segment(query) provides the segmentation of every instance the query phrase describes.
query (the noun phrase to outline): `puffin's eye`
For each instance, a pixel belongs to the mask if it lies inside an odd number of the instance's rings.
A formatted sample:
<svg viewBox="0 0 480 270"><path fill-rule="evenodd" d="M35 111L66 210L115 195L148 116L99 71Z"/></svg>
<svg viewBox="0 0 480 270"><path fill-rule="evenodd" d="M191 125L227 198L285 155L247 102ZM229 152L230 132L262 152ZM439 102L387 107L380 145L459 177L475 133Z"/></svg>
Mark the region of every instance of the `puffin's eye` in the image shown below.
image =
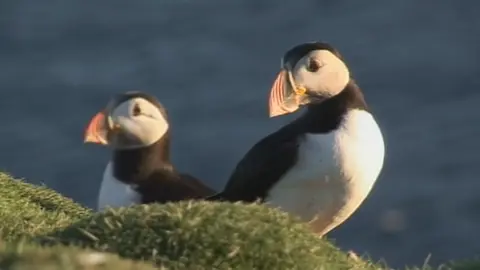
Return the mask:
<svg viewBox="0 0 480 270"><path fill-rule="evenodd" d="M307 65L307 70L311 72L315 72L319 70L320 68L320 63L313 59L309 59L309 61Z"/></svg>
<svg viewBox="0 0 480 270"><path fill-rule="evenodd" d="M135 104L132 111L133 116L137 116L141 114L141 110L139 105L137 104Z"/></svg>

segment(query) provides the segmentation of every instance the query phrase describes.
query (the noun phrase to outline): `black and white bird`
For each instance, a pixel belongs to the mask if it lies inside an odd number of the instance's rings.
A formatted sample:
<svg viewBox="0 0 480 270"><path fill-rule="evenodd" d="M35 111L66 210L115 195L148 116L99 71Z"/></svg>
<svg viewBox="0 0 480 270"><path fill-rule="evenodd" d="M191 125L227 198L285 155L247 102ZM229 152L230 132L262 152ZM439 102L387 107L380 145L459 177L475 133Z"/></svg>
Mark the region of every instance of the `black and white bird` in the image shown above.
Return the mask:
<svg viewBox="0 0 480 270"><path fill-rule="evenodd" d="M271 88L269 102L269 113L270 117L292 113L303 107L307 110L302 115L292 122L255 144L238 164L222 192L206 199L251 202L259 200L297 216L310 224L314 232L321 236L327 233L350 217L365 199L372 189L382 169L384 160L384 144L382 134L365 101L361 90L351 77L349 69L337 50L327 43L313 42L295 46L285 53L282 59L281 70Z"/></svg>
<svg viewBox="0 0 480 270"><path fill-rule="evenodd" d="M98 210L102 210L106 207L120 207L134 204L161 203L190 199L202 198L214 194L215 191L206 186L199 180L189 175L177 172L171 163L169 150L170 144L169 125L166 111L160 102L153 96L140 92L126 92L115 97L111 100L104 110L96 114L90 121L85 133L84 142L101 144L110 146L113 150L112 157L104 172L98 199Z"/></svg>

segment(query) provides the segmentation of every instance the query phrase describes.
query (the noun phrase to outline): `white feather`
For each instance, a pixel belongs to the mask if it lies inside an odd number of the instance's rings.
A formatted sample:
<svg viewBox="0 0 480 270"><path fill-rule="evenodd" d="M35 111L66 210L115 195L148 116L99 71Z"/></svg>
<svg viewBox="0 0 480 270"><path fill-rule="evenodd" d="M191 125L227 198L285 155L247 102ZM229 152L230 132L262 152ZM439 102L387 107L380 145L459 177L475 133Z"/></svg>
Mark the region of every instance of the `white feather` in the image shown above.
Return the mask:
<svg viewBox="0 0 480 270"><path fill-rule="evenodd" d="M113 175L112 166L110 162L106 168L104 172L99 194L97 208L98 211L102 211L107 207L120 207L129 206L133 204L138 204L140 201L140 195L129 185L123 183L116 179Z"/></svg>
<svg viewBox="0 0 480 270"><path fill-rule="evenodd" d="M307 134L300 145L297 164L270 190L267 202L284 210L298 216L305 221L310 223L316 233L323 235L343 222L360 206L371 190L383 166L384 156L384 144L381 132L377 124L371 114L362 110L353 110L348 112L341 126L336 130L327 134Z"/></svg>

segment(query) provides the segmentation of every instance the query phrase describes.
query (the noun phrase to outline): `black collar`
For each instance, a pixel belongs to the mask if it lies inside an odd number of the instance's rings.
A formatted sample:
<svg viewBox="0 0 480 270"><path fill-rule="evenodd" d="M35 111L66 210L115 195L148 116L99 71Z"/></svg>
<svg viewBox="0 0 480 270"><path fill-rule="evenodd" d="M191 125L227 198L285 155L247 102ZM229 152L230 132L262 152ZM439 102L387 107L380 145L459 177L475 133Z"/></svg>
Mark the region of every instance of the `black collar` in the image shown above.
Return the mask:
<svg viewBox="0 0 480 270"><path fill-rule="evenodd" d="M296 120L297 124L302 127L304 133L327 133L338 128L348 110L355 109L369 111L368 107L364 99L361 89L357 86L353 80L350 81L341 93L318 104L311 104L307 106L307 110L301 117Z"/></svg>
<svg viewBox="0 0 480 270"><path fill-rule="evenodd" d="M175 173L169 158L169 135L167 132L159 141L147 147L129 150L115 150L112 157L113 173L114 177L125 184L133 184L140 185L143 180L148 178L153 173L157 171L162 171L173 174Z"/></svg>

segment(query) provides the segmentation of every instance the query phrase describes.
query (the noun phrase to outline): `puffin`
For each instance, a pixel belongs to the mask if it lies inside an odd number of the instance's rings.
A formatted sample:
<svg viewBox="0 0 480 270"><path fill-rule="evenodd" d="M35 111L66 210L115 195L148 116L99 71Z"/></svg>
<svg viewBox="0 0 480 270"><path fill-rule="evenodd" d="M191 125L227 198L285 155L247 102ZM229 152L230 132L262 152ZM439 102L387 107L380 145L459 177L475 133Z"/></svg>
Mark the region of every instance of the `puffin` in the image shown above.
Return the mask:
<svg viewBox="0 0 480 270"><path fill-rule="evenodd" d="M91 143L108 146L112 149L111 158L104 171L99 193L97 210L101 211L107 207L116 207L129 206L135 204L163 203L200 198L214 194L216 192L191 175L178 172L172 164L170 158L170 143L169 124L166 110L158 100L151 95L138 91L130 91L114 96L104 109L93 116L87 126L84 136L84 143Z"/></svg>
<svg viewBox="0 0 480 270"><path fill-rule="evenodd" d="M342 223L354 213L370 193L383 167L385 148L382 133L371 111L368 107L361 89L353 79L350 70L337 49L325 42L316 41L297 45L287 51L282 58L280 71L271 86L268 105L270 118L290 114L302 109L303 113L295 119L275 132L262 139L252 147L238 163L222 191L205 199L212 201L220 200L234 202L239 201L248 203L259 202L282 210L298 217L310 226L314 233L321 237Z"/></svg>

